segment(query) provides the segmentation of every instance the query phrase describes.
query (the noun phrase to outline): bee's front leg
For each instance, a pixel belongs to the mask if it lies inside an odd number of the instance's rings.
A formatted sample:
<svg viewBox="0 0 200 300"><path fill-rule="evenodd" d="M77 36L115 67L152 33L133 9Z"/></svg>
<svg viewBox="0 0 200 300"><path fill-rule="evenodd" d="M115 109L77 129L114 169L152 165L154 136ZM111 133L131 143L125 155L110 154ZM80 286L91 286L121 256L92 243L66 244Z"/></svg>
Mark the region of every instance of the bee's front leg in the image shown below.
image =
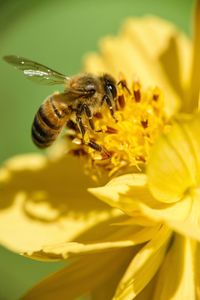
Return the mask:
<svg viewBox="0 0 200 300"><path fill-rule="evenodd" d="M102 105L105 101L110 111L111 115L116 122L117 120L114 113L115 113L114 110L112 102L110 98L106 95L104 95L102 99Z"/></svg>
<svg viewBox="0 0 200 300"><path fill-rule="evenodd" d="M111 157L111 154L104 148L100 145L95 142L96 141L90 140L87 144L88 146L96 151L101 153L102 157L103 160L108 159Z"/></svg>
<svg viewBox="0 0 200 300"><path fill-rule="evenodd" d="M91 111L88 105L87 104L83 104L83 108L87 117L88 118L91 129L94 130L95 128L94 127L93 116Z"/></svg>
<svg viewBox="0 0 200 300"><path fill-rule="evenodd" d="M82 121L82 116L84 109L83 105L81 105L83 104L79 105L76 111L76 121L81 134L83 139L84 139L85 131L86 133L85 127Z"/></svg>

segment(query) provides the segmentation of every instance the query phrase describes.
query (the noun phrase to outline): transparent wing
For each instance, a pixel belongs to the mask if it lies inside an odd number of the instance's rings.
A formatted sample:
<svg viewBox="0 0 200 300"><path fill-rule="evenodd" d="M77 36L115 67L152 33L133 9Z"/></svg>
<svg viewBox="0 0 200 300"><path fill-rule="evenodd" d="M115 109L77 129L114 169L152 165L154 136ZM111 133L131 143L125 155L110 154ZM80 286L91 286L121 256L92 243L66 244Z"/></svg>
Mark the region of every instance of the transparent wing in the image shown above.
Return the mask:
<svg viewBox="0 0 200 300"><path fill-rule="evenodd" d="M51 85L58 84L62 84L66 83L69 79L70 78L58 72L53 70L48 67L41 64L22 57L11 55L3 57L4 60L19 70L22 71L25 77L37 83Z"/></svg>

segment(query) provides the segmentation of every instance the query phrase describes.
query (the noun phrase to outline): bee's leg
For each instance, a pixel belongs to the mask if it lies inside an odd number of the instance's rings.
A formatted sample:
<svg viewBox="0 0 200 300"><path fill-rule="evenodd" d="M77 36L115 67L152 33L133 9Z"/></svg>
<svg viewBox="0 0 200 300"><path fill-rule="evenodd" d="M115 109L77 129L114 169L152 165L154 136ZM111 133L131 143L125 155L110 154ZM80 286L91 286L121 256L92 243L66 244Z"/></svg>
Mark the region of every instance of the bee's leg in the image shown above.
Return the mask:
<svg viewBox="0 0 200 300"><path fill-rule="evenodd" d="M87 144L88 146L96 151L100 152L102 156L102 158L103 160L108 159L111 157L110 153L104 148L95 142L96 141L90 140Z"/></svg>
<svg viewBox="0 0 200 300"><path fill-rule="evenodd" d="M112 102L110 98L106 95L104 95L102 101L102 103L105 101L110 111L112 117L117 121L114 114L114 110Z"/></svg>
<svg viewBox="0 0 200 300"><path fill-rule="evenodd" d="M77 123L82 136L83 139L86 131L82 121L82 119L79 115L77 118Z"/></svg>
<svg viewBox="0 0 200 300"><path fill-rule="evenodd" d="M93 119L92 113L88 105L87 104L83 104L84 110L86 114L86 115L88 118L91 129L94 130L94 123L92 117Z"/></svg>
<svg viewBox="0 0 200 300"><path fill-rule="evenodd" d="M95 142L91 140L90 140L87 145L93 149L99 152L103 151L102 150L102 147L98 144Z"/></svg>
<svg viewBox="0 0 200 300"><path fill-rule="evenodd" d="M67 120L66 124L67 128L74 130L76 133L78 130L77 124L72 120L70 119L68 120Z"/></svg>
<svg viewBox="0 0 200 300"><path fill-rule="evenodd" d="M85 132L86 132L85 127L82 121L82 117L81 116L84 110L84 109L83 105L79 105L76 112L76 118L77 124L82 135L82 138L84 138Z"/></svg>

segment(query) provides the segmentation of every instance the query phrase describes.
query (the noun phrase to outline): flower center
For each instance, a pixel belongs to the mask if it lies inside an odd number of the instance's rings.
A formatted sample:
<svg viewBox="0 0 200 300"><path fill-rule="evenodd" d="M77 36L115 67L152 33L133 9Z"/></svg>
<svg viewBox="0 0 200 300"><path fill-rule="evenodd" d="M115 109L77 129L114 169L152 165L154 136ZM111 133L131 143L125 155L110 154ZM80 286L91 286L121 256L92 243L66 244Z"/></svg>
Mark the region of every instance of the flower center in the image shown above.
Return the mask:
<svg viewBox="0 0 200 300"><path fill-rule="evenodd" d="M81 136L79 132L75 131L70 136L72 140L72 147L70 152L83 158L85 162L86 171L95 178L100 177L106 173L111 176L117 173L122 173L128 169L134 169L141 170L145 165L148 160L150 149L158 136L164 129L168 122L164 109L164 100L163 95L158 87L143 89L139 82L133 82L131 87L128 86L125 79L118 81L117 90L117 98L116 102L115 119L110 113L108 106L104 105L100 108L100 112L93 117L95 130L91 130L88 125L84 142L81 141ZM86 144L90 141L100 146L102 150L98 151Z"/></svg>

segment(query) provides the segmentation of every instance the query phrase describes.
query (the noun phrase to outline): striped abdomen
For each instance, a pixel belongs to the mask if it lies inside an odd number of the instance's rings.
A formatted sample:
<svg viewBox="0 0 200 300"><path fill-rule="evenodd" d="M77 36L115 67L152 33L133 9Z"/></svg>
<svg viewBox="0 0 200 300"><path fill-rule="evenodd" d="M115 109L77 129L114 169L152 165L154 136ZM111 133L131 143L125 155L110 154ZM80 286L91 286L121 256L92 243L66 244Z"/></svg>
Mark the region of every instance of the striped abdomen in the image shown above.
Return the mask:
<svg viewBox="0 0 200 300"><path fill-rule="evenodd" d="M45 148L51 145L56 139L61 131L63 127L66 123L68 109L67 111L67 105L63 103L56 101L57 98L58 100L58 95L52 95L41 105L38 111L35 116L32 127L32 137L33 141L37 146L41 148Z"/></svg>

